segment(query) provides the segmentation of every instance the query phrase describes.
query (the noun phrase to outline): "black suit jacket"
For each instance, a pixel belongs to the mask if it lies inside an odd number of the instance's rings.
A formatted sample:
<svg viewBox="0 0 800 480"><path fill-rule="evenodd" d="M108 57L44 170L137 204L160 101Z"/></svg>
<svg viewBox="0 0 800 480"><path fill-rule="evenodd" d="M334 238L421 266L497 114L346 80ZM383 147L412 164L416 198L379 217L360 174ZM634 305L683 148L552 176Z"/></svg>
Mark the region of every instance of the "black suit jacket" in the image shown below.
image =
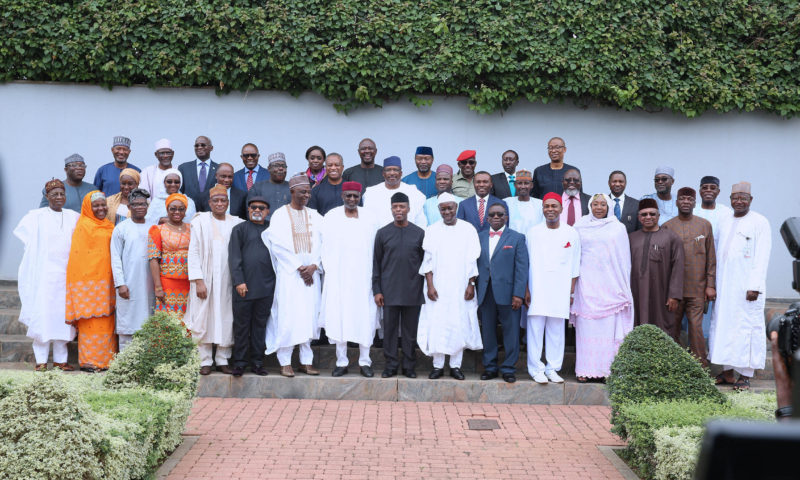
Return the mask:
<svg viewBox="0 0 800 480"><path fill-rule="evenodd" d="M207 191L216 184L216 179L215 175L218 164L214 161L210 161L210 167L207 176L206 185L201 187L198 182L198 177L196 159L179 165L178 169L181 173L183 180L181 186L180 191L190 197L194 202L199 212L204 211L208 211L206 198L206 209L202 209L203 199L203 193Z"/></svg>
<svg viewBox="0 0 800 480"><path fill-rule="evenodd" d="M591 199L591 195L581 192L580 193L580 198L582 215L585 216L589 214L590 212L589 203Z"/></svg>
<svg viewBox="0 0 800 480"><path fill-rule="evenodd" d="M247 211L246 200L247 194L237 188L231 186L230 191L230 214L237 217L247 220ZM207 191L201 195L201 202L196 202L197 211L210 211L210 205Z"/></svg>
<svg viewBox="0 0 800 480"><path fill-rule="evenodd" d="M491 176L492 180L492 189L490 193L496 197L502 199L506 198L511 197L511 191L507 179L505 172L500 172L502 173L495 174Z"/></svg>
<svg viewBox="0 0 800 480"><path fill-rule="evenodd" d="M639 200L624 194L624 204L621 213L620 221L625 226L628 233L641 229L641 225L638 219L638 210ZM612 199L609 194L609 216L613 215L614 205L613 198Z"/></svg>

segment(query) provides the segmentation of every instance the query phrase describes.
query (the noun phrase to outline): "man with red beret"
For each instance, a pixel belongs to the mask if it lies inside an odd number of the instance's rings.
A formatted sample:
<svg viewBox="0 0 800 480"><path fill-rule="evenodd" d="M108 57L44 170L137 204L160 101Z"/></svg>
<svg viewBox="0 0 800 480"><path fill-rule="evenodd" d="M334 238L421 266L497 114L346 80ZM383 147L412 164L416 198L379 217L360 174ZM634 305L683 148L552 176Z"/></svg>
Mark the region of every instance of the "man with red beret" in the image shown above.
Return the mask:
<svg viewBox="0 0 800 480"><path fill-rule="evenodd" d="M359 344L359 364L361 374L366 377L374 376L371 366L370 349L378 324L378 308L373 300L372 281L373 251L375 235L379 226L373 214L365 208L358 207L361 198L362 186L359 182L349 181L342 184L343 205L330 210L323 219L321 229L321 263L325 274L320 311L320 317L328 337L336 346L336 367L331 375L338 377L348 373L347 342Z"/></svg>
<svg viewBox="0 0 800 480"><path fill-rule="evenodd" d="M457 159L457 163L459 170L453 178L453 182L452 193L456 196L464 199L475 195L475 190L473 184L473 178L475 173L476 161L476 150L465 150L458 155Z"/></svg>
<svg viewBox="0 0 800 480"><path fill-rule="evenodd" d="M659 227L659 206L655 199L644 198L640 201L638 214L642 229L629 234L631 253L631 286L634 302L635 325L654 324L660 328L677 342L680 323L675 320L675 312L684 293L683 283L684 279L684 248L680 237L670 230Z"/></svg>

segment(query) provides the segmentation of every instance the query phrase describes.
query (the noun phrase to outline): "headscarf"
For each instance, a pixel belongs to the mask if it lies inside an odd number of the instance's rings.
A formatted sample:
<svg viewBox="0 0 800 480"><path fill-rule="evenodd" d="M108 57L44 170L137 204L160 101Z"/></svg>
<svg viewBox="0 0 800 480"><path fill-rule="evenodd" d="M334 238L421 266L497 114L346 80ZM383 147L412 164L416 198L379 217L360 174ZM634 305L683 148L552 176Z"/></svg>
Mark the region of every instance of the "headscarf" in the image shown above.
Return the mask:
<svg viewBox="0 0 800 480"><path fill-rule="evenodd" d="M167 177L172 174L177 175L180 180L182 186L183 179L181 173L178 169L174 168L169 168L164 172L164 176L163 178L165 181Z"/></svg>
<svg viewBox="0 0 800 480"><path fill-rule="evenodd" d="M180 193L173 193L166 198L165 205L168 209L169 204L170 204L174 201L179 201L184 204L185 207L188 208L188 200L186 196Z"/></svg>
<svg viewBox="0 0 800 480"><path fill-rule="evenodd" d="M605 194L597 193L592 196L588 202L589 214L580 218L579 221L583 220L583 223L590 224L589 227L597 226L601 226L614 221L619 221L616 217L610 210ZM607 203L607 213L605 218L599 218L595 217L591 209L591 205L595 200L597 198L601 198Z"/></svg>
<svg viewBox="0 0 800 480"><path fill-rule="evenodd" d="M136 181L137 187L139 184L141 179L140 174L139 172L134 169L130 168L124 168L120 173L119 178L121 182L122 175L123 176L128 176L132 178Z"/></svg>
<svg viewBox="0 0 800 480"><path fill-rule="evenodd" d="M99 191L95 190L86 194L82 200L81 213L73 234L66 274L66 323L74 323L82 319L107 316L113 314L116 297L111 266L110 243L114 225L108 218L98 219L92 210L91 197Z"/></svg>
<svg viewBox="0 0 800 480"><path fill-rule="evenodd" d="M115 219L120 205L122 204L122 192L115 193L107 198L108 212L108 219ZM119 178L121 182L123 176L127 176L133 179L138 187L141 178L139 172L131 168L125 168L120 173ZM128 211L125 217L130 217L130 211Z"/></svg>

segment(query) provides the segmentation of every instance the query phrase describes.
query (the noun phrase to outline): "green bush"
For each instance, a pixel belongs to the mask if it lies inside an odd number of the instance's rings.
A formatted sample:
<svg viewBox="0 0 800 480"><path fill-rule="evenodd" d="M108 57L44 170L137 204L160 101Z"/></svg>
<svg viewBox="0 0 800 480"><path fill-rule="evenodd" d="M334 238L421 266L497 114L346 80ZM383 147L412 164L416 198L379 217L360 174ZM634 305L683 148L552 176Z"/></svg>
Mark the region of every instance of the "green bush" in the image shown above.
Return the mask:
<svg viewBox="0 0 800 480"><path fill-rule="evenodd" d="M704 428L699 426L686 426L684 427L665 427L658 429L654 432L654 480L692 480L693 474L697 461Z"/></svg>
<svg viewBox="0 0 800 480"><path fill-rule="evenodd" d="M641 403L647 401L688 400L723 403L725 398L718 390L707 372L687 351L682 348L660 329L653 325L641 325L628 334L611 366L611 374L607 381L612 413L611 421L615 426L612 431L619 432L619 423L617 416L621 406L627 403Z"/></svg>
<svg viewBox="0 0 800 480"><path fill-rule="evenodd" d="M0 82L16 80L83 82L108 86L142 84L152 87L213 87L220 91L280 90L296 94L313 90L342 110L409 97L418 106L430 103L419 95L467 96L477 112L501 111L520 99L536 102L571 99L582 105L597 102L626 109L668 109L693 117L705 111L748 111L760 109L791 117L800 110L800 2L787 0L619 0L613 2L560 0L522 2L510 0L228 0L4 0L0 9Z"/></svg>
<svg viewBox="0 0 800 480"><path fill-rule="evenodd" d="M159 390L179 392L189 398L194 397L196 393L200 360L196 347L191 338L186 336L186 331L177 318L165 313L157 313L151 317L134 336L131 342L113 361L105 377L104 384L110 388L133 388L141 386Z"/></svg>

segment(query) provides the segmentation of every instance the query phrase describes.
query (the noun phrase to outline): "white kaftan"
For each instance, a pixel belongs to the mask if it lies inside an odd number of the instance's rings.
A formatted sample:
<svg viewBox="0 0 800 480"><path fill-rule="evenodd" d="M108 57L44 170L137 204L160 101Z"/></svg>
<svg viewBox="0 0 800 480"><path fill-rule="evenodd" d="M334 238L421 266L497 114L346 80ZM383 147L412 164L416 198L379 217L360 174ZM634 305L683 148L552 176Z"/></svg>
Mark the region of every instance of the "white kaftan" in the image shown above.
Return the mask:
<svg viewBox="0 0 800 480"><path fill-rule="evenodd" d="M421 350L427 355L439 354L456 355L465 348L475 350L483 348L477 315L477 295L468 301L463 298L471 277L478 276L477 261L481 251L479 240L476 230L470 223L457 219L455 225L447 225L443 222L438 222L426 228L423 242L424 256L419 272L423 276L429 272L433 272L433 285L438 293L438 301L433 301L426 297L420 313L417 340Z"/></svg>
<svg viewBox="0 0 800 480"><path fill-rule="evenodd" d="M164 179L171 169L164 170L160 169L158 165L152 165L145 168L141 171L141 177L139 187L147 190L151 194L151 199L158 198L166 198L166 188L164 184Z"/></svg>
<svg viewBox="0 0 800 480"><path fill-rule="evenodd" d="M573 227L562 223L557 229L549 229L544 221L528 231L526 237L530 262L529 285L531 297L531 304L527 312L528 316L542 316L566 319L570 317L570 295L572 278L579 277L579 272L581 252L579 235Z"/></svg>
<svg viewBox="0 0 800 480"><path fill-rule="evenodd" d="M75 328L65 323L66 283L66 271L73 233L79 217L78 213L68 209L57 212L47 207L29 211L21 220L12 233L23 242L25 247L18 273L18 288L21 301L21 308L19 321L28 326L27 336L37 342L60 341L72 341L75 337Z"/></svg>
<svg viewBox="0 0 800 480"><path fill-rule="evenodd" d="M116 311L116 334L131 335L137 332L152 313L154 301L153 284L148 257L148 232L150 225L143 223L139 224L134 222L130 219L126 219L116 226L112 234L110 247L111 253L111 264L115 288L124 285L129 288L129 299L122 299L117 290Z"/></svg>
<svg viewBox="0 0 800 480"><path fill-rule="evenodd" d="M307 208L290 213L291 205L287 205L276 210L270 220L270 225L262 234L262 239L269 250L276 275L276 285L271 312L271 318L267 325L266 340L267 354L271 354L280 348L303 344L319 337L321 322L319 318L319 307L321 295L320 273L322 273L320 255L320 230L322 218L315 210ZM298 267L312 265L319 267L313 275L313 285L306 286L298 271ZM292 229L292 217L297 230L297 239L304 230L303 226L306 221L310 232L310 248L303 248L304 242L296 241Z"/></svg>
<svg viewBox="0 0 800 480"><path fill-rule="evenodd" d="M371 212L363 208L358 208L358 218L346 218L344 205L328 211L322 221L321 234L321 262L325 272L320 311L320 319L328 337L335 342L354 342L364 346L371 346L378 324L378 309L375 303L372 291L373 250L376 233L379 227L377 221Z"/></svg>
<svg viewBox="0 0 800 480"><path fill-rule="evenodd" d="M391 190L386 187L384 182L366 189L363 198L364 207L370 210L377 220L379 227L383 227L394 221L391 210L391 197L396 193L402 192L409 197L409 204L410 210L408 214L408 221L422 228L426 227L428 223L424 210L424 205L426 201L426 197L418 190L416 186L404 183L400 183L398 188Z"/></svg>
<svg viewBox="0 0 800 480"><path fill-rule="evenodd" d="M543 220L542 201L532 197L526 202L521 202L518 197L505 198L509 213L509 227L513 230L524 235L534 226L544 221Z"/></svg>
<svg viewBox="0 0 800 480"><path fill-rule="evenodd" d="M692 214L707 220L711 223L713 236L714 236L715 250L718 250L719 244L719 229L720 221L723 217L732 216L733 212L731 208L719 203L715 203L715 209L703 209L699 202L694 209Z"/></svg>
<svg viewBox="0 0 800 480"><path fill-rule="evenodd" d="M188 264L188 277L191 282L184 321L193 338L200 343L213 343L223 347L229 347L233 345L232 327L233 323L232 300L233 288L228 261L228 245L233 227L242 222L242 219L228 215L222 220L216 220L211 212L201 212L191 221L191 234L187 258ZM197 295L196 284L192 280L203 279L207 289L207 299L200 299Z"/></svg>
<svg viewBox="0 0 800 480"><path fill-rule="evenodd" d="M758 213L751 211L743 217L723 216L720 220L719 232L720 238L717 253L717 296L709 336L709 358L712 363L743 369L761 369L765 368L766 344L764 313L766 294L766 278L771 246L771 232L768 220ZM746 291L758 291L759 295L756 301L746 301Z"/></svg>

